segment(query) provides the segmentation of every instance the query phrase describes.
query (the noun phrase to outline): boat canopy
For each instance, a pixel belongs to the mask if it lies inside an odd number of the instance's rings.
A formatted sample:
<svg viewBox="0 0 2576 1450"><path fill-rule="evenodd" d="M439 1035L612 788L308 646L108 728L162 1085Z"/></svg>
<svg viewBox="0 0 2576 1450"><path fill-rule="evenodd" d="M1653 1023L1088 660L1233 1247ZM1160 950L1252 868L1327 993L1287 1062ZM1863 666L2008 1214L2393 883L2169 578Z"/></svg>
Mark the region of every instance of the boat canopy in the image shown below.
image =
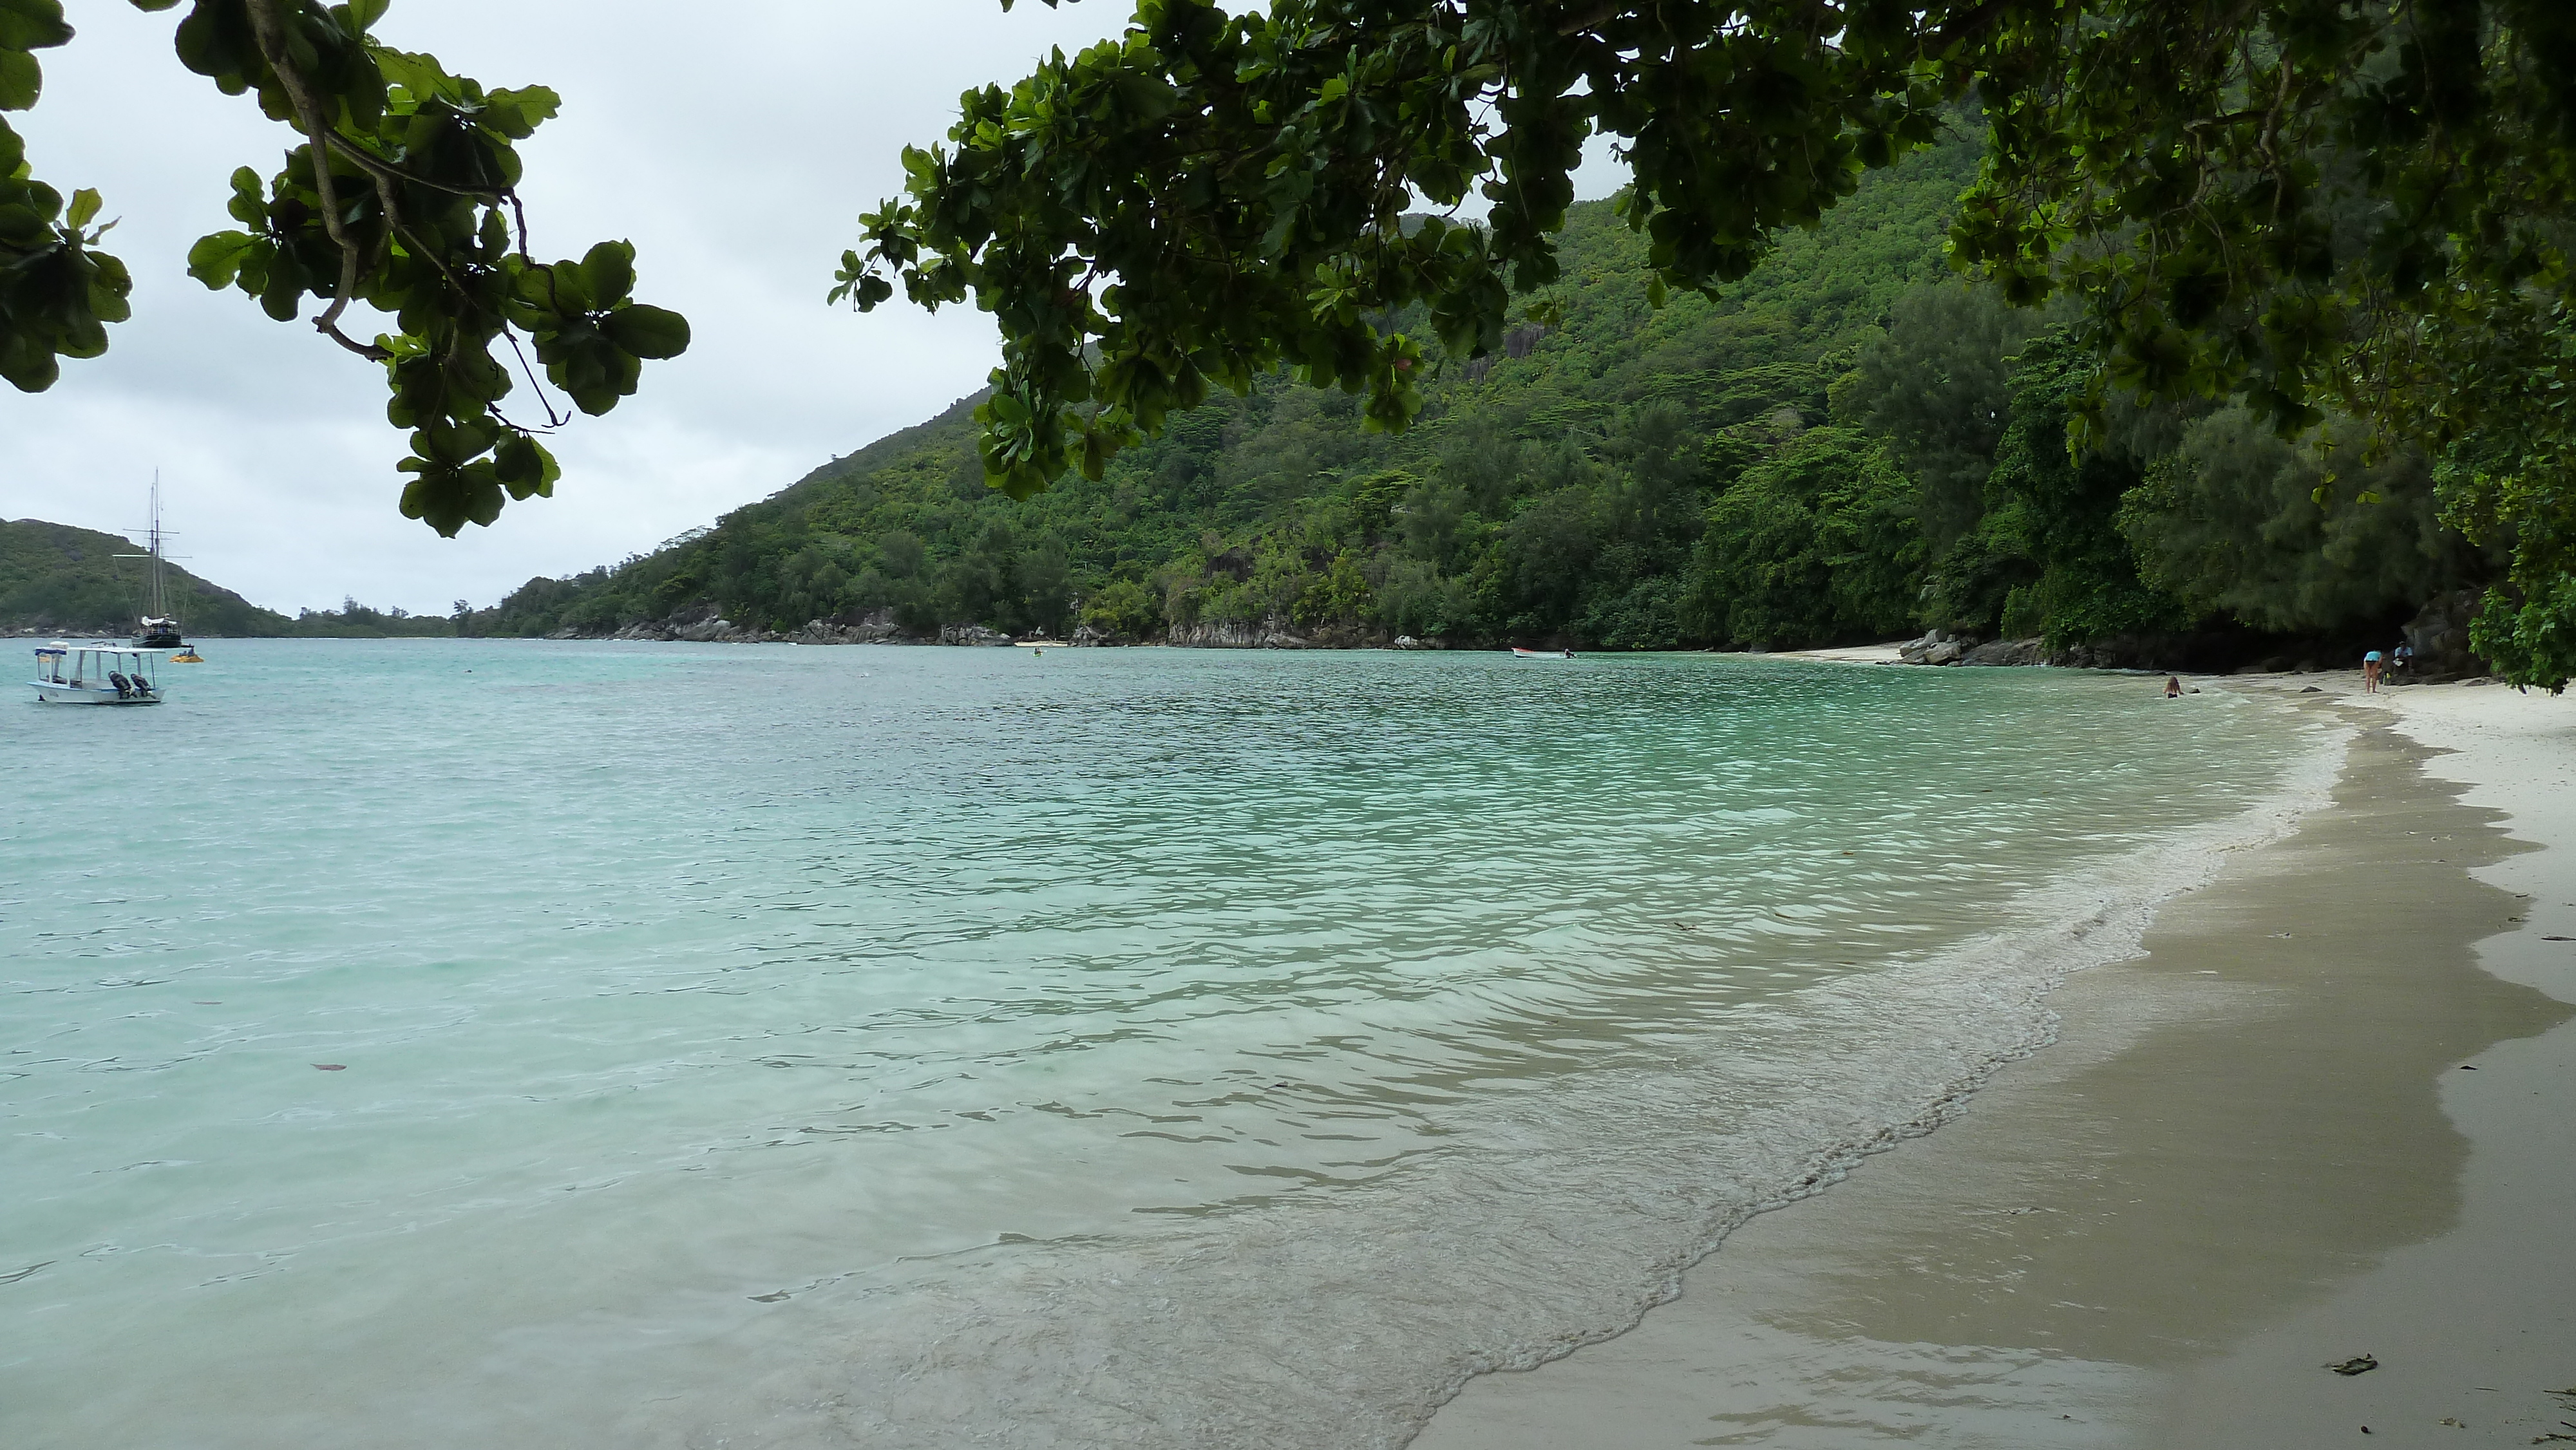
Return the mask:
<svg viewBox="0 0 2576 1450"><path fill-rule="evenodd" d="M67 671L74 681L88 679L94 670L102 677L122 667L144 678L157 672L160 659L173 651L109 643L78 645L58 642L35 649L36 669L42 683L67 683Z"/></svg>
<svg viewBox="0 0 2576 1450"><path fill-rule="evenodd" d="M155 675L170 650L112 643L78 644L60 640L35 648L35 680L39 701L96 704L159 703L163 697Z"/></svg>

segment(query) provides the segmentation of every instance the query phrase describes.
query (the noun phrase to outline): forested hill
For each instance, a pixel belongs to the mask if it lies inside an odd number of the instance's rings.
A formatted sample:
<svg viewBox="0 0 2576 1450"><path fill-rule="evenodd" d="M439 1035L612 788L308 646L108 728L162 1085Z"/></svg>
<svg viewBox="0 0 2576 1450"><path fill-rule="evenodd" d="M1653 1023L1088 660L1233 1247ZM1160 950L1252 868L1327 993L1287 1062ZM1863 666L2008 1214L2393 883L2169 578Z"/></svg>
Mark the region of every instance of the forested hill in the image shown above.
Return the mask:
<svg viewBox="0 0 2576 1450"><path fill-rule="evenodd" d="M2110 451L2073 465L2062 443L2078 358L2038 324L1953 279L1940 244L1977 153L1964 135L1865 181L1858 192L1722 296L1648 305L1644 240L1601 202L1576 208L1563 235L1562 280L1519 302L1503 356L1435 361L1421 419L1401 436L1363 432L1355 397L1274 378L1174 418L1166 436L1117 457L1098 483L1070 477L1025 503L986 490L972 452L971 398L655 552L566 580L536 580L470 621L476 632L598 634L723 617L750 631L872 620L920 636L952 624L1206 642L1539 641L1606 648L1801 644L1890 637L1934 626L2132 655L2215 633L2256 654L2270 637L2376 636L2481 565L2432 523L2428 470L2404 447L2339 479L2232 411L2127 416Z"/></svg>
<svg viewBox="0 0 2576 1450"><path fill-rule="evenodd" d="M131 557L143 550L126 537L31 519L0 522L0 631L106 635L130 633L144 609L148 563ZM294 619L252 603L171 563L165 566L166 599L189 635L207 637L445 635L455 632L452 619L406 615L400 610L377 611L348 599L338 611L303 610Z"/></svg>
<svg viewBox="0 0 2576 1450"><path fill-rule="evenodd" d="M99 633L130 631L143 611L148 563L114 556L140 554L140 546L125 537L30 519L0 522L0 628ZM293 622L170 564L164 575L170 603L191 630L212 635L278 634L288 632Z"/></svg>

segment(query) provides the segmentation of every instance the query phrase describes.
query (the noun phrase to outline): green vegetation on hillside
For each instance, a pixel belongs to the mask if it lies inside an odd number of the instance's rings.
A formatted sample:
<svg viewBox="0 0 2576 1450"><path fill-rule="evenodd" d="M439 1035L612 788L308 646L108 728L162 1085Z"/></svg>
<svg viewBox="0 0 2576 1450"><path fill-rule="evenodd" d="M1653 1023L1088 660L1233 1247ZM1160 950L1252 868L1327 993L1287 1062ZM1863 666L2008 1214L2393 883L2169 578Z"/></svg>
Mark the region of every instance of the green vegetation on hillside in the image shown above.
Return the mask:
<svg viewBox="0 0 2576 1450"><path fill-rule="evenodd" d="M1171 418L1165 435L1119 454L1096 482L1074 477L1017 504L985 487L968 400L929 424L895 435L654 554L568 580L535 580L473 624L489 633L605 632L709 605L739 623L791 631L811 620L886 610L913 631L968 621L1013 631L1068 624L1075 600L1093 624L1133 636L1267 627L1340 639L1392 636L1557 639L1648 649L1727 638L1684 623L1683 596L1713 500L1743 473L1828 422L1828 389L1908 288L1945 275L1938 248L1947 208L1973 172L1974 146L1960 138L1878 178L1719 301L1681 295L1659 311L1647 305L1649 240L1626 228L1607 203L1576 208L1564 234L1562 279L1522 300L1500 356L1466 362L1431 354L1418 426L1400 435L1364 430L1355 394L1302 387L1280 374Z"/></svg>
<svg viewBox="0 0 2576 1450"><path fill-rule="evenodd" d="M1539 642L1611 649L1799 645L1887 638L1934 626L1991 637L2036 635L2106 660L2156 657L2215 630L2248 657L2270 647L2253 633L2384 635L2436 592L2475 580L2482 561L2434 521L2420 453L2365 467L2355 424L2335 423L2330 455L2247 429L2238 411L2131 409L2105 446L2071 459L2065 443L2092 361L2062 330L1952 276L1940 252L1951 206L1974 172L1976 146L1963 134L1880 174L1716 301L1689 294L1648 305L1648 239L1627 228L1609 203L1575 207L1559 243L1562 277L1518 300L1499 356L1464 361L1429 352L1420 419L1403 434L1368 430L1354 392L1304 387L1280 373L1169 419L1164 433L1022 502L986 488L969 399L656 552L565 580L535 580L469 623L480 634L595 633L720 615L741 627L792 633L814 621L883 619L918 637L950 624L1239 644L1282 633L1323 641Z"/></svg>
<svg viewBox="0 0 2576 1450"><path fill-rule="evenodd" d="M1003 335L979 449L992 482L1018 497L1102 464L1208 394L1273 366L1363 392L1367 425L1401 432L1426 406L1419 339L1482 357L1504 340L1512 296L1559 280L1571 168L1587 135L1614 135L1633 182L1615 204L1651 260L1648 294L1727 295L1780 243L1869 193L1864 177L1940 144L1948 109L1973 97L1989 123L1975 186L1958 200L1949 253L2018 305L2057 303L2082 376L2031 376L2032 416L2055 411L2089 443L2140 401L2178 421L2230 400L2302 444L2359 422L2368 462L2412 446L2438 458L2440 518L2491 550L2496 578L2468 635L2510 681L2563 688L2576 661L2576 268L2565 245L2576 192L2576 24L2562 0L2181 5L2159 0L1930 0L1923 4L1489 4L1413 7L1303 0L1222 12L1208 0L1141 0L1125 34L968 95L942 146L905 152L905 193L866 217L834 291L865 310L894 291L932 307L973 299ZM2033 525L2075 524L2081 538L1995 537L2039 566L2017 617L2061 636L2167 627L2175 600L2133 590L2134 567L2100 490L2146 457L2118 442L2069 472L2021 455L2005 491ZM1418 197L1447 212L1473 193L1491 205L1481 228L1404 215Z"/></svg>
<svg viewBox="0 0 2576 1450"><path fill-rule="evenodd" d="M496 520L506 500L548 495L560 470L538 435L560 425L557 403L598 416L635 391L644 361L676 356L689 345L688 323L676 313L634 301L635 251L629 242L598 241L579 258L544 263L531 254L518 146L558 112L560 97L545 85L498 88L446 71L433 56L394 49L371 34L390 0L196 0L174 30L176 61L292 129L294 145L271 177L243 165L229 177L231 229L201 237L187 252L187 272L212 290L239 289L275 321L294 322L313 301L313 327L350 353L383 366L389 423L410 430L400 510L445 534ZM0 378L28 393L49 389L63 360L97 357L107 349L106 325L129 318L130 272L99 245L113 225L96 190L62 191L35 178L21 136L0 119ZM72 40L61 0L0 0L0 113L34 106L43 90L39 53ZM548 428L525 428L500 407L523 375L544 398L515 402L510 412L545 417ZM362 301L376 333L370 340L340 330L347 308ZM158 94L165 78L127 75L131 95ZM141 11L171 11L183 0L130 0Z"/></svg>
<svg viewBox="0 0 2576 1450"><path fill-rule="evenodd" d="M107 634L131 631L144 611L146 562L117 556L141 553L139 546L125 537L34 520L0 521L0 628ZM164 577L171 605L191 631L212 635L264 635L290 632L292 622L169 564Z"/></svg>
<svg viewBox="0 0 2576 1450"><path fill-rule="evenodd" d="M35 520L0 521L0 630L112 636L131 632L144 610L147 563L134 557L142 548L126 537ZM215 637L449 635L456 631L451 619L370 609L350 598L336 611L302 610L295 619L257 606L174 565L164 565L168 603L190 636Z"/></svg>
<svg viewBox="0 0 2576 1450"><path fill-rule="evenodd" d="M345 597L340 609L331 610L300 609L296 617L275 633L306 638L426 638L455 637L459 632L456 618L433 615L414 615L399 607L379 609L359 603L354 597Z"/></svg>

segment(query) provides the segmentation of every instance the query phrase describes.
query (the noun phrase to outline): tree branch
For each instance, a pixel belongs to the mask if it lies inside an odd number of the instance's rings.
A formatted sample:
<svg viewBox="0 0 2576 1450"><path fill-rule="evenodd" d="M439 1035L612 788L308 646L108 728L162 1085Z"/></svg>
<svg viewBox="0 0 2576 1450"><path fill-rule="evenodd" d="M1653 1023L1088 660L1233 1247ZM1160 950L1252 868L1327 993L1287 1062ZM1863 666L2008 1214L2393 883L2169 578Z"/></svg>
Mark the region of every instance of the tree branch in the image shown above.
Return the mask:
<svg viewBox="0 0 2576 1450"><path fill-rule="evenodd" d="M1572 14L1560 16L1557 21L1556 32L1560 37L1569 37L1592 29L1619 14L1626 6L1616 0L1601 0Z"/></svg>
<svg viewBox="0 0 2576 1450"><path fill-rule="evenodd" d="M378 362L392 355L378 346L353 340L339 330L337 322L354 297L363 260L361 249L345 230L330 164L332 130L325 122L321 105L304 79L289 63L283 25L277 11L277 0L245 0L259 52L287 94L309 139L309 152L326 232L340 251L342 266L334 302L315 320L316 329L351 351Z"/></svg>
<svg viewBox="0 0 2576 1450"><path fill-rule="evenodd" d="M549 431L560 428L570 421L569 416L558 416L552 406L543 384L519 344L514 331L505 325L500 333L512 349L547 415ZM490 409L495 417L501 417L496 405ZM510 423L504 416L501 421ZM535 431L523 428L519 431ZM520 426L512 423L513 429Z"/></svg>
<svg viewBox="0 0 2576 1450"><path fill-rule="evenodd" d="M398 181L457 196L493 201L513 194L505 190L462 187L438 181L409 172L383 159L352 139L333 131L326 136L333 149L381 181Z"/></svg>

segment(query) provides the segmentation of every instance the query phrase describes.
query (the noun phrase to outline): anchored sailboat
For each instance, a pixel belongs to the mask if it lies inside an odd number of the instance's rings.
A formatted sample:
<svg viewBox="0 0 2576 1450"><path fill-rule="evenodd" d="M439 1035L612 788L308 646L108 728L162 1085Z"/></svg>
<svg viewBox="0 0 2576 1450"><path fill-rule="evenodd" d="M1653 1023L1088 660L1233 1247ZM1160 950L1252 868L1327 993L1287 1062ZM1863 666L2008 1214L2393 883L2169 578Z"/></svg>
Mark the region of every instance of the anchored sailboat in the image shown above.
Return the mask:
<svg viewBox="0 0 2576 1450"><path fill-rule="evenodd" d="M193 650L182 640L181 623L167 598L158 484L157 472L152 487L148 554L114 556L148 561L145 605L133 643L139 649L179 651L188 662L194 662Z"/></svg>

